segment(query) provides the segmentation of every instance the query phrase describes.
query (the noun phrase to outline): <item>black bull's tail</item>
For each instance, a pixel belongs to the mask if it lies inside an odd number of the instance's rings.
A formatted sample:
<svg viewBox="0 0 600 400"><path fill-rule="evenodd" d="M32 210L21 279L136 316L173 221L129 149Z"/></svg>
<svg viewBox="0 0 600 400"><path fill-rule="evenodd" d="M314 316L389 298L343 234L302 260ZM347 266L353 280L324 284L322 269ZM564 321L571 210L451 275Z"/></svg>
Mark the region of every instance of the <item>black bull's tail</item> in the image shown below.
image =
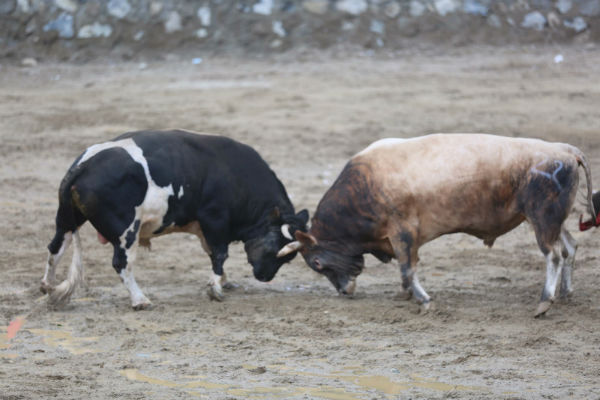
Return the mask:
<svg viewBox="0 0 600 400"><path fill-rule="evenodd" d="M591 218L590 220L583 222L583 215L580 216L579 227L582 232L596 226L600 225L600 215L597 215L593 202L593 192L591 172L589 165L585 156L579 149L574 148L575 150L575 156L579 165L583 167L585 173L587 186L587 195L586 197L588 210L590 214Z"/></svg>
<svg viewBox="0 0 600 400"><path fill-rule="evenodd" d="M77 159L69 169L61 182L58 195L59 199L59 204L56 216L56 233L48 248L52 254L56 254L62 243L65 233L69 232L73 232L87 220L87 219L77 207L73 196L77 194L73 190L75 182L82 171L81 165L76 165Z"/></svg>

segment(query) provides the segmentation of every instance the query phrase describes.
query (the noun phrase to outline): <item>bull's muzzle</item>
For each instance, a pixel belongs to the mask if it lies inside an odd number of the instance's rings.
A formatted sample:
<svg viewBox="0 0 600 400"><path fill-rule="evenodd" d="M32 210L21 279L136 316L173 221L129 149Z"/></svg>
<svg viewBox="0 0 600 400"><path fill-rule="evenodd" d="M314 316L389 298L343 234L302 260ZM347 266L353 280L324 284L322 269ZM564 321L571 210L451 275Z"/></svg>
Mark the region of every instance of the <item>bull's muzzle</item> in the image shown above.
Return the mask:
<svg viewBox="0 0 600 400"><path fill-rule="evenodd" d="M356 278L354 277L349 279L347 283L343 286L340 287L339 292L340 293L344 295L351 296L353 295L356 287Z"/></svg>

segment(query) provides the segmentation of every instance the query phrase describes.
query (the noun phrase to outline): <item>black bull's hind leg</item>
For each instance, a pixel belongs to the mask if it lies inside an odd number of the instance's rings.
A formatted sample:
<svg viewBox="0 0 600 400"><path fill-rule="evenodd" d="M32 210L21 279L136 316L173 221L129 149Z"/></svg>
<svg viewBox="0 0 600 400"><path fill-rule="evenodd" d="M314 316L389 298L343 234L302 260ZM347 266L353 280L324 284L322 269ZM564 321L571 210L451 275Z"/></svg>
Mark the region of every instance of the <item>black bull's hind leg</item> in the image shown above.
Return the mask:
<svg viewBox="0 0 600 400"><path fill-rule="evenodd" d="M558 281L562 275L561 293L571 291L570 276L575 254L575 244L568 232L563 228L563 224L571 209L575 198L578 185L578 176L577 165L567 164L560 161L548 161L545 166L532 169L522 193L520 203L523 212L534 229L538 245L546 260L546 280L543 288L540 302L535 313L536 318L543 315L551 306L555 299L555 294Z"/></svg>
<svg viewBox="0 0 600 400"><path fill-rule="evenodd" d="M123 236L123 240L115 240L112 242L114 251L113 256L113 267L120 277L129 292L132 306L134 310L141 310L149 308L152 304L139 287L135 279L133 271L133 267L136 257L139 245L138 238L140 226L139 220L136 220Z"/></svg>

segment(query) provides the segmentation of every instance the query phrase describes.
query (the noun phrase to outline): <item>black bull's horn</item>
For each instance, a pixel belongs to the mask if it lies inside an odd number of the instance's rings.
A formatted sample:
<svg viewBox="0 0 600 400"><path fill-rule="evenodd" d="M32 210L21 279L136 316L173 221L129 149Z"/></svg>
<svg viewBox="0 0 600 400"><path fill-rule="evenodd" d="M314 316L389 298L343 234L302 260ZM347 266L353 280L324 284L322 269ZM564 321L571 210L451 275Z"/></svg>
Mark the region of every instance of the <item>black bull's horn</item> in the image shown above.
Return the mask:
<svg viewBox="0 0 600 400"><path fill-rule="evenodd" d="M285 256L295 251L297 251L303 247L302 243L298 241L294 241L290 243L289 243L282 248L277 254L277 258L280 258Z"/></svg>

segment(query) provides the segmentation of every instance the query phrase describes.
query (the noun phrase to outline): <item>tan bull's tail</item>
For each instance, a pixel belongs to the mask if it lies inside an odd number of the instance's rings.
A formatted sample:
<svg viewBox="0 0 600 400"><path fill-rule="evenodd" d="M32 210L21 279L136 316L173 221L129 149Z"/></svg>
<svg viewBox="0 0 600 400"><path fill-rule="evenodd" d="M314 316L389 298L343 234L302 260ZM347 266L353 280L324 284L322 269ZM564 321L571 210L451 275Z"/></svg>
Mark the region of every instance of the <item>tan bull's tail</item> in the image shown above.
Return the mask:
<svg viewBox="0 0 600 400"><path fill-rule="evenodd" d="M593 202L593 185L592 181L591 170L588 163L584 153L580 150L573 147L576 159L579 165L583 167L585 174L587 186L587 204L588 212L590 213L591 219L588 221L583 222L583 215L580 216L580 230L583 231L587 230L600 224L600 216L596 214L596 211Z"/></svg>

